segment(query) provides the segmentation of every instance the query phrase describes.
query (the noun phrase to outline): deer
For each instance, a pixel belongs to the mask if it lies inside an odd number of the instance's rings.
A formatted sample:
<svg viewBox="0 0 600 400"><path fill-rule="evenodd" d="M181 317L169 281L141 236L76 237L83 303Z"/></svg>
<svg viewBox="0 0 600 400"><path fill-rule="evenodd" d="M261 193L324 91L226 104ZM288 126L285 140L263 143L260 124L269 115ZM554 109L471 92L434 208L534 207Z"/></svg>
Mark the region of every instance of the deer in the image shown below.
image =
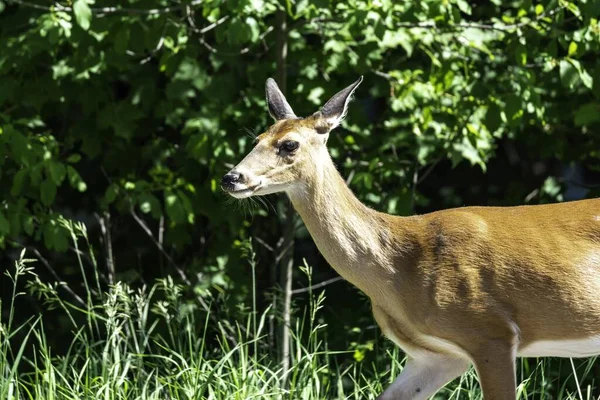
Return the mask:
<svg viewBox="0 0 600 400"><path fill-rule="evenodd" d="M297 117L274 80L266 80L266 98L273 125L257 137L255 146L240 163L222 177L221 186L226 193L238 199L281 192L285 192L311 235L319 251L338 274L369 297L374 318L384 335L402 349L407 360L399 376L377 399L426 399L474 366L485 400L516 400L516 357L586 357L600 354L600 198L560 203L503 207L462 207L409 216L388 215L370 208L357 199L336 168L326 146L330 134L346 116L351 98L362 81L361 78L336 94L318 111L306 118Z"/></svg>

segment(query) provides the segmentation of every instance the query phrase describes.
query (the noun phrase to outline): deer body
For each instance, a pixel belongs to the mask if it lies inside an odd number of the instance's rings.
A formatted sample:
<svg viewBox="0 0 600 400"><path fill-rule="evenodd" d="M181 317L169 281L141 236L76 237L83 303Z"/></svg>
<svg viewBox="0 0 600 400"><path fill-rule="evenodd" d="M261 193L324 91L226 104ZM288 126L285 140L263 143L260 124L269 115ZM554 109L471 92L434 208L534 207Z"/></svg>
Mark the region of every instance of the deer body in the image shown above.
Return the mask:
<svg viewBox="0 0 600 400"><path fill-rule="evenodd" d="M472 362L475 366L486 399L515 399L515 356L588 356L600 353L600 199L551 205L510 207L468 207L409 217L392 216L369 209L355 197L337 171L324 145L328 134L344 115L349 97L360 81L333 97L318 114L307 119L298 119L278 90L267 94L271 112L278 122L259 138L257 158L252 153L235 168L238 180L223 183L223 188L238 198L285 190L321 252L339 274L368 295L372 302L374 316L383 333L406 352L409 359L400 377L381 395L381 399L423 399L432 395L443 385L463 373ZM267 162L269 153L277 153L273 163Z"/></svg>

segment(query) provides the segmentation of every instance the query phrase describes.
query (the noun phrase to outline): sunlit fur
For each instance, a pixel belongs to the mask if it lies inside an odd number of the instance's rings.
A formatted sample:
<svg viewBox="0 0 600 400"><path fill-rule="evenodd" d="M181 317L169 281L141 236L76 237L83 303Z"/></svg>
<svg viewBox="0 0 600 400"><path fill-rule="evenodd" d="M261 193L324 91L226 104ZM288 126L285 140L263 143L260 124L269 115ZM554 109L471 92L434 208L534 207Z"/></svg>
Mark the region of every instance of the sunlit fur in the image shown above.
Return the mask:
<svg viewBox="0 0 600 400"><path fill-rule="evenodd" d="M249 155L234 168L245 176L245 182L237 184L237 190L240 194L234 192L229 194L238 198L245 198L254 195L263 195L291 190L297 185L301 183L298 174L307 169L311 169L315 163L314 155L320 147L326 153L325 142L328 134L317 134L315 130L320 120L313 118L278 121L265 132L256 138L256 145ZM292 154L282 155L280 148L281 143L286 140L293 140L299 142L299 149Z"/></svg>
<svg viewBox="0 0 600 400"><path fill-rule="evenodd" d="M519 354L577 356L597 353L600 331L600 199L550 205L511 207L465 207L409 217L392 216L369 209L354 196L336 169L326 149L327 133L319 133L322 123L317 115L310 118L278 121L258 138L258 144L235 169L245 173L247 187L257 187L250 195L286 192L324 257L338 273L371 297L375 318L384 333L410 356L405 372L381 395L380 399L426 399L448 381L460 375L470 362L475 365L486 400L515 400L515 357ZM297 140L301 145L293 155L281 157L277 145L285 140Z"/></svg>

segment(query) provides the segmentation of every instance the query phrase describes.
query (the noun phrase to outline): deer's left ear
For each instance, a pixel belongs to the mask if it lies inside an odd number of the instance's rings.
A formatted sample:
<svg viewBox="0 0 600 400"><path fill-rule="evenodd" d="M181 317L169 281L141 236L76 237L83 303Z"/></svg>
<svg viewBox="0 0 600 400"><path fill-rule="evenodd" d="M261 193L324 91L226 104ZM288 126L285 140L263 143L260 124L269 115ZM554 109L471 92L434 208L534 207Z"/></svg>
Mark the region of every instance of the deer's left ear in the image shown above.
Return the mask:
<svg viewBox="0 0 600 400"><path fill-rule="evenodd" d="M277 121L285 119L293 119L297 118L293 110L282 93L274 79L268 78L266 82L266 96L270 115Z"/></svg>
<svg viewBox="0 0 600 400"><path fill-rule="evenodd" d="M332 130L339 125L346 115L348 110L348 105L354 92L363 80L362 75L358 80L333 96L315 115L319 120L319 126L318 133L326 133Z"/></svg>

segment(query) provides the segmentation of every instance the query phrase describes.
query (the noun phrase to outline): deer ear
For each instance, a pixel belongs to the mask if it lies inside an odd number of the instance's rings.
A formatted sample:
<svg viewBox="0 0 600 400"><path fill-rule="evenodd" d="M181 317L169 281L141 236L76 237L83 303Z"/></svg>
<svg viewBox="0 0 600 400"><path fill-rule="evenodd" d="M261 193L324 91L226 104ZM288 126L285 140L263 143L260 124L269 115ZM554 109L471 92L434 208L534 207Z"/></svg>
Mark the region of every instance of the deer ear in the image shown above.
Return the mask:
<svg viewBox="0 0 600 400"><path fill-rule="evenodd" d="M266 96L270 115L276 120L280 120L287 119L297 118L294 112L281 91L278 86L274 79L268 78L266 82Z"/></svg>
<svg viewBox="0 0 600 400"><path fill-rule="evenodd" d="M317 132L322 133L326 133L332 130L339 125L346 115L347 114L348 106L354 92L363 80L362 75L358 80L333 96L315 115L319 120Z"/></svg>

